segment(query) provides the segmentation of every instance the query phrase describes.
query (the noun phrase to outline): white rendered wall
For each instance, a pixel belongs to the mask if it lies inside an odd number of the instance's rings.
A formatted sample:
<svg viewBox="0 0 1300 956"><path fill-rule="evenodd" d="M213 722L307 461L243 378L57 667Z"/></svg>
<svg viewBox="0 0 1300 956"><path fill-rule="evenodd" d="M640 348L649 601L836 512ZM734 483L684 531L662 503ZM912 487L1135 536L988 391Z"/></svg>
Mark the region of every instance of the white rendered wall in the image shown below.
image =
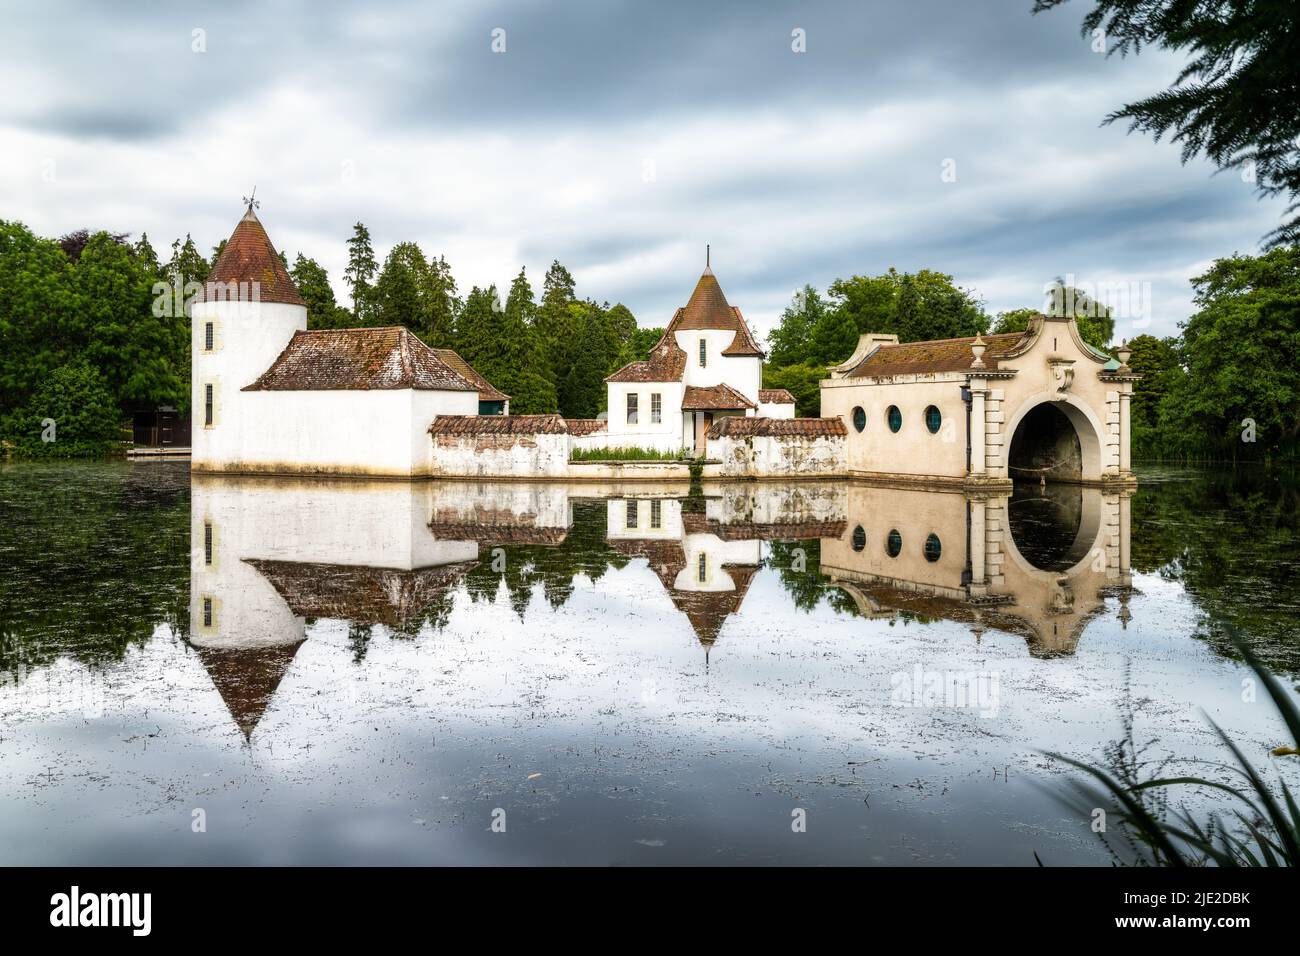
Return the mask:
<svg viewBox="0 0 1300 956"><path fill-rule="evenodd" d="M206 470L285 474L333 474L384 477L416 477L430 474L428 428L436 414L476 415L478 394L471 392L392 390L258 391L240 393L238 421L219 421L213 432L240 430L238 435L223 438L224 455L220 460L208 459L203 463Z"/></svg>
<svg viewBox="0 0 1300 956"><path fill-rule="evenodd" d="M676 382L638 383L608 383L608 423L606 432L580 437L574 440L574 447L586 448L601 447L640 447L666 451L679 450L682 446L682 420L681 405L684 393L684 384ZM634 425L627 423L627 394L636 394L638 398L638 422ZM657 423L651 422L651 395L661 394L661 420Z"/></svg>
<svg viewBox="0 0 1300 956"><path fill-rule="evenodd" d="M725 383L738 391L757 405L761 378L761 359L757 357L725 356L721 353L731 344L737 334L733 331L707 329L675 332L676 341L686 354L684 385L704 387ZM705 367L699 365L699 343L702 338L707 342Z"/></svg>
<svg viewBox="0 0 1300 956"><path fill-rule="evenodd" d="M760 417L775 419L792 419L796 417L794 403L760 403L756 415Z"/></svg>
<svg viewBox="0 0 1300 956"><path fill-rule="evenodd" d="M248 404L241 389L255 380L268 368L288 343L295 331L307 329L306 307L279 303L215 301L194 304L191 311L192 397L192 467L198 470L224 466L240 458ZM214 391L214 424L205 426L205 387L212 383ZM205 326L209 321L214 326L214 350L205 351Z"/></svg>

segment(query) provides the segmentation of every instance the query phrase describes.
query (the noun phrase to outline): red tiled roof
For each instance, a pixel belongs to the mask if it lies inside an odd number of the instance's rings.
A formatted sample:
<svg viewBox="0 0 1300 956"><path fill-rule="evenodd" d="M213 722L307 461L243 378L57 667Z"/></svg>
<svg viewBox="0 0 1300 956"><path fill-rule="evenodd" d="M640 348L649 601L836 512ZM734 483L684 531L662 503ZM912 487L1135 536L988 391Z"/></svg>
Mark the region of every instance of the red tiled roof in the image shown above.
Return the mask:
<svg viewBox="0 0 1300 956"><path fill-rule="evenodd" d="M765 404L795 404L795 397L786 389L779 388L777 389L760 389L759 394L759 402Z"/></svg>
<svg viewBox="0 0 1300 956"><path fill-rule="evenodd" d="M606 382L674 382L681 381L686 363L686 354L677 344L673 336L666 332L651 351L648 360L631 362L607 377Z"/></svg>
<svg viewBox="0 0 1300 956"><path fill-rule="evenodd" d="M565 419L565 423L569 433L573 435L585 435L607 431L608 421L596 419Z"/></svg>
<svg viewBox="0 0 1300 956"><path fill-rule="evenodd" d="M510 397L496 388L453 349L431 349L435 355L454 370L459 375L477 387L480 401L496 401L501 402L508 401Z"/></svg>
<svg viewBox="0 0 1300 956"><path fill-rule="evenodd" d="M204 301L220 301L232 299L289 304L305 306L280 256L276 251L260 221L250 207L235 228L205 283Z"/></svg>
<svg viewBox="0 0 1300 956"><path fill-rule="evenodd" d="M847 429L841 418L811 418L777 419L762 417L744 417L734 416L721 418L713 423L708 434L709 438L748 436L787 436L826 437L847 436Z"/></svg>
<svg viewBox="0 0 1300 956"><path fill-rule="evenodd" d="M974 357L971 348L974 336L950 339L883 345L872 352L844 377L851 378L920 373L969 370ZM987 349L983 356L984 368L989 371L997 370L1000 360L1015 352L1028 333L1015 332L983 336Z"/></svg>
<svg viewBox="0 0 1300 956"><path fill-rule="evenodd" d="M434 435L487 435L567 434L568 430L564 419L557 414L536 415L499 415L467 416L437 415L428 431Z"/></svg>
<svg viewBox="0 0 1300 956"><path fill-rule="evenodd" d="M739 309L728 303L715 276L710 269L706 268L686 305L677 311L667 328L666 335L681 331L708 329L734 331L736 335L722 354L732 356L764 356L763 351L757 346Z"/></svg>
<svg viewBox="0 0 1300 956"><path fill-rule="evenodd" d="M687 386L681 406L682 410L711 410L756 409L756 405L741 393L724 383L709 387Z"/></svg>
<svg viewBox="0 0 1300 956"><path fill-rule="evenodd" d="M463 378L407 329L401 326L384 328L332 329L295 332L289 343L267 370L243 390L362 390L401 389L477 391L476 385Z"/></svg>

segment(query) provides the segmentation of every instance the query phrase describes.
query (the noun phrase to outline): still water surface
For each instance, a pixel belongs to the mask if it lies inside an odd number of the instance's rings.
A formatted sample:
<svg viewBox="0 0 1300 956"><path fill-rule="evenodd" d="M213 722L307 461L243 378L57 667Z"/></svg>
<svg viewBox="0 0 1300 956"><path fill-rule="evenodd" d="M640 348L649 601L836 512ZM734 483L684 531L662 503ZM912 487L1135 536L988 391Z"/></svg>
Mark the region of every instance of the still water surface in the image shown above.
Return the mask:
<svg viewBox="0 0 1300 956"><path fill-rule="evenodd" d="M702 497L682 487L192 479L185 464L14 465L0 472L0 864L295 863L772 863L1033 865L1108 864L1087 827L1050 796L1068 777L1046 750L1097 761L1128 726L1150 760L1220 758L1203 716L1209 714L1259 759L1283 737L1269 705L1242 701L1243 667L1230 656L1224 625L1237 626L1293 684L1299 669L1296 487L1255 474L1147 470L1135 496L1025 486L1008 499L875 488L839 483L705 485Z"/></svg>

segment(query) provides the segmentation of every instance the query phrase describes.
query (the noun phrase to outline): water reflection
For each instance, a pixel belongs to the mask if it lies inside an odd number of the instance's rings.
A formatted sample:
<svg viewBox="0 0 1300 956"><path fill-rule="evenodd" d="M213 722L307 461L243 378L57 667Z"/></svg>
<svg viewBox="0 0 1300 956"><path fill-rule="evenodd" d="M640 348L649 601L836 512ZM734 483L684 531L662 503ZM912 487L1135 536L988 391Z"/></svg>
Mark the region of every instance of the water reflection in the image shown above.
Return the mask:
<svg viewBox="0 0 1300 956"><path fill-rule="evenodd" d="M252 735L317 617L347 621L360 658L374 626L407 635L443 621L459 586L486 598L510 572L520 577L516 608L522 618L538 563L520 548L550 548L558 558L545 582L553 607L567 601L580 566L559 556L575 525L575 506L588 523L603 511L603 552L585 538L581 546L590 563L644 560L707 654L745 600L754 576L766 563L777 567L791 592L833 586L850 600L837 605L846 612L874 618L899 616L962 621L978 636L991 628L1022 635L1034 657L1073 653L1085 625L1112 593L1121 595L1121 617L1128 612L1128 497L1075 487L1045 493L1035 485L1012 496L971 496L844 484L720 485L690 496L680 488L607 489L542 483L366 483L195 476L192 487L190 641L244 737Z"/></svg>
<svg viewBox="0 0 1300 956"><path fill-rule="evenodd" d="M847 491L847 533L821 542L822 571L850 597L864 616L912 615L926 620L945 619L966 623L978 639L989 627L1023 636L1035 657L1073 654L1087 622L1104 609L1107 597L1118 595L1120 621L1127 621L1130 586L1130 496L1075 486L1018 486L1014 495L987 496L855 486Z"/></svg>

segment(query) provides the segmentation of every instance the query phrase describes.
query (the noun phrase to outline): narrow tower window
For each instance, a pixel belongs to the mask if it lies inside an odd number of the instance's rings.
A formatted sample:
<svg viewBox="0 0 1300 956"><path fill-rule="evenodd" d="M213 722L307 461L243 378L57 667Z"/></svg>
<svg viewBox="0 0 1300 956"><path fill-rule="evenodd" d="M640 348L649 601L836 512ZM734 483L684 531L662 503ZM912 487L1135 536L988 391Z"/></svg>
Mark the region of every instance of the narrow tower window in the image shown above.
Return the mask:
<svg viewBox="0 0 1300 956"><path fill-rule="evenodd" d="M205 385L205 426L212 426L214 422L214 386L210 383Z"/></svg>
<svg viewBox="0 0 1300 956"><path fill-rule="evenodd" d="M211 522L205 522L204 527L204 564L210 566L213 562L213 530Z"/></svg>
<svg viewBox="0 0 1300 956"><path fill-rule="evenodd" d="M705 553L701 552L698 558L698 563L697 578L700 583L707 583L707 557Z"/></svg>
<svg viewBox="0 0 1300 956"><path fill-rule="evenodd" d="M703 337L699 339L699 365L702 369L707 366L707 340Z"/></svg>
<svg viewBox="0 0 1300 956"><path fill-rule="evenodd" d="M205 351L211 352L214 347L214 322L205 322L205 336L204 345Z"/></svg>

